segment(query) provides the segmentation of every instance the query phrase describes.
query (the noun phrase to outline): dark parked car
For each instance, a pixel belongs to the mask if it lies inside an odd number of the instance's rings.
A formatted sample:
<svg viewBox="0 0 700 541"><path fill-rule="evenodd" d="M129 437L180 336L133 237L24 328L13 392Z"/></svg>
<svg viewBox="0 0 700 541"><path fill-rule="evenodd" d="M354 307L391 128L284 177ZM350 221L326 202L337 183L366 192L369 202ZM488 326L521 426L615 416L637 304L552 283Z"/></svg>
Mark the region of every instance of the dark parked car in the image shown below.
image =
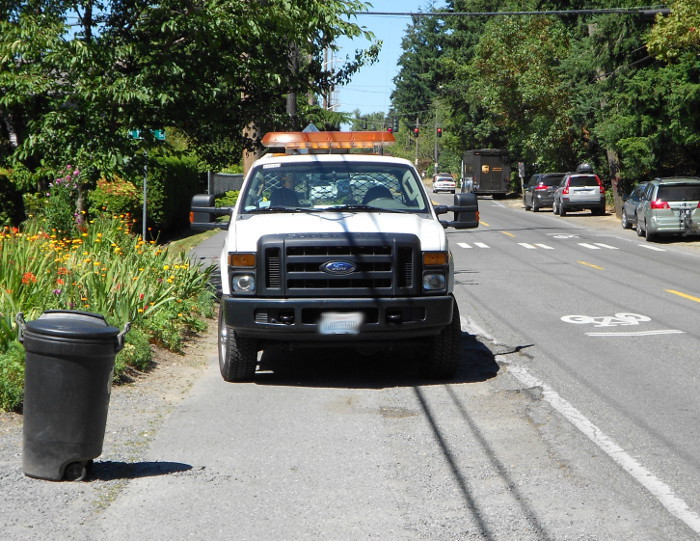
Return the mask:
<svg viewBox="0 0 700 541"><path fill-rule="evenodd" d="M648 183L642 193L641 200L636 210L637 218L637 235L645 236L647 241L659 235L695 235L700 234L700 177L668 177L654 179Z"/></svg>
<svg viewBox="0 0 700 541"><path fill-rule="evenodd" d="M589 209L593 215L603 215L605 212L605 199L606 191L599 177L593 173L576 173L566 173L554 194L553 211L556 215L565 216L568 211L577 211Z"/></svg>
<svg viewBox="0 0 700 541"><path fill-rule="evenodd" d="M552 207L553 205L555 190L566 173L539 173L533 175L527 184L524 188L523 199L524 206L526 211L531 210L535 212L544 207Z"/></svg>
<svg viewBox="0 0 700 541"><path fill-rule="evenodd" d="M642 183L635 187L629 195L623 198L623 203L621 219L621 224L624 229L629 229L632 227L637 225L637 208L640 204L643 192L647 187L647 183Z"/></svg>

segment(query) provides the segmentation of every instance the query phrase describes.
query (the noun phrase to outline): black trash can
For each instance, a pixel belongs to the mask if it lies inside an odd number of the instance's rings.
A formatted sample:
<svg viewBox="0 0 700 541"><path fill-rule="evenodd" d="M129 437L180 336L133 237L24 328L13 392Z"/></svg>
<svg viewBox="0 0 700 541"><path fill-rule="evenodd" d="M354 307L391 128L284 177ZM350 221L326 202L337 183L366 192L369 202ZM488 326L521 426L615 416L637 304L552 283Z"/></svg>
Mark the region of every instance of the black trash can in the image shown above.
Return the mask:
<svg viewBox="0 0 700 541"><path fill-rule="evenodd" d="M50 480L82 480L92 462L102 451L116 353L122 349L125 335L130 326L128 322L123 330L108 325L103 316L87 312L75 311L49 310L33 321L25 323L22 314L17 315L20 338L24 345L26 353L24 400L23 451L23 470L26 476Z"/></svg>

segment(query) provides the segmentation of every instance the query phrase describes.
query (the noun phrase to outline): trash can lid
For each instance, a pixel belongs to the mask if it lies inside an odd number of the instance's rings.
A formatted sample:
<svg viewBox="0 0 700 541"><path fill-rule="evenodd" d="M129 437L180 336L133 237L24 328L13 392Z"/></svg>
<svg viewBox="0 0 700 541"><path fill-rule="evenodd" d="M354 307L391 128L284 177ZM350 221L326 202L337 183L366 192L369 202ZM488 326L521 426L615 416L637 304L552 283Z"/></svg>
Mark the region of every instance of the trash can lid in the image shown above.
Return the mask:
<svg viewBox="0 0 700 541"><path fill-rule="evenodd" d="M46 310L38 319L26 323L27 330L37 334L49 335L68 338L72 337L106 339L111 339L119 333L119 329L108 325L103 315L80 311L58 310Z"/></svg>

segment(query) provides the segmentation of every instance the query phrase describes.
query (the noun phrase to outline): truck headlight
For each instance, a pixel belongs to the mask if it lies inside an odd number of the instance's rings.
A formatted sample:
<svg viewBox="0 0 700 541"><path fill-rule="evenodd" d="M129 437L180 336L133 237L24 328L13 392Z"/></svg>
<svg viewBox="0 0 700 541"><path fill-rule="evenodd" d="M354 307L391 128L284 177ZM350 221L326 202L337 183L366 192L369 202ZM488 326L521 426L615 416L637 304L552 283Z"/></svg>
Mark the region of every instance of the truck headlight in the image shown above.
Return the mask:
<svg viewBox="0 0 700 541"><path fill-rule="evenodd" d="M255 293L255 274L239 274L237 275L233 275L231 280L232 290L237 293Z"/></svg>
<svg viewBox="0 0 700 541"><path fill-rule="evenodd" d="M423 275L423 291L430 292L445 290L446 286L446 279L444 274L438 273L428 273Z"/></svg>

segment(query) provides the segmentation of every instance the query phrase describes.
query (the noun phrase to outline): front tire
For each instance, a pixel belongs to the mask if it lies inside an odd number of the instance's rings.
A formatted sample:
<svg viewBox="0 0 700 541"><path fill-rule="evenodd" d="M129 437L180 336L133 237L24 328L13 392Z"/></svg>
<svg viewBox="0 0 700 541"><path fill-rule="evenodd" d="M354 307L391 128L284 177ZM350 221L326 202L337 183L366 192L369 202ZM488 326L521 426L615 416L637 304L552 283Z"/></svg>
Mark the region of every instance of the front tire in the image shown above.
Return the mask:
<svg viewBox="0 0 700 541"><path fill-rule="evenodd" d="M642 227L641 223L638 218L637 222L636 229L637 236L641 237L645 235L645 231Z"/></svg>
<svg viewBox="0 0 700 541"><path fill-rule="evenodd" d="M421 363L421 371L423 376L429 379L442 380L453 379L458 369L462 338L461 323L457 302L453 300L453 312L452 319L449 325L443 329L439 335L428 341L428 345L427 358Z"/></svg>
<svg viewBox="0 0 700 541"><path fill-rule="evenodd" d="M559 216L566 216L567 211L564 206L563 203L560 202L559 209Z"/></svg>
<svg viewBox="0 0 700 541"><path fill-rule="evenodd" d="M225 322L222 305L219 313L218 332L219 366L222 377L227 382L241 382L253 380L257 364L257 341L241 337L230 327Z"/></svg>
<svg viewBox="0 0 700 541"><path fill-rule="evenodd" d="M623 229L629 229L633 226L632 225L627 216L625 209L623 209L622 212L621 222Z"/></svg>

